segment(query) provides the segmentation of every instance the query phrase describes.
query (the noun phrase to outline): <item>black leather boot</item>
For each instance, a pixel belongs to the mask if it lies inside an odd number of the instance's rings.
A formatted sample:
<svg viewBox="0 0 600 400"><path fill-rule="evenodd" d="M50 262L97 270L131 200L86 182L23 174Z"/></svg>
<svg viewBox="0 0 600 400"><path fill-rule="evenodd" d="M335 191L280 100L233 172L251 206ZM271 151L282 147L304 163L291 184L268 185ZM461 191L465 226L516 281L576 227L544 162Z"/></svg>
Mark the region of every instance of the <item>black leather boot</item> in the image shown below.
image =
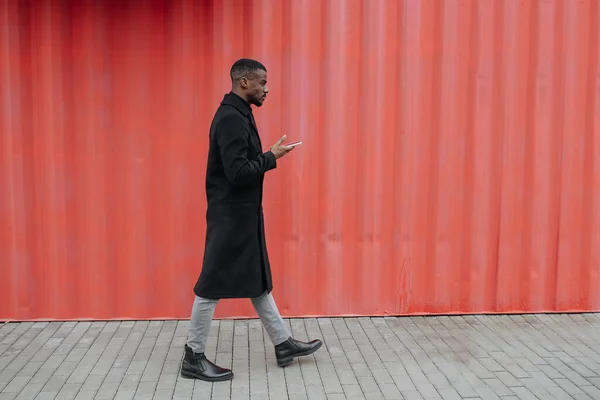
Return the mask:
<svg viewBox="0 0 600 400"><path fill-rule="evenodd" d="M234 377L232 371L218 366L209 361L203 353L194 353L190 347L186 344L185 347L185 355L182 364L180 373L182 377L192 379L199 379L205 381L214 382L230 380Z"/></svg>
<svg viewBox="0 0 600 400"><path fill-rule="evenodd" d="M297 357L307 356L317 351L323 344L319 339L313 340L307 343L296 340L290 337L289 339L275 347L275 352L277 360L278 366L282 367L289 364Z"/></svg>

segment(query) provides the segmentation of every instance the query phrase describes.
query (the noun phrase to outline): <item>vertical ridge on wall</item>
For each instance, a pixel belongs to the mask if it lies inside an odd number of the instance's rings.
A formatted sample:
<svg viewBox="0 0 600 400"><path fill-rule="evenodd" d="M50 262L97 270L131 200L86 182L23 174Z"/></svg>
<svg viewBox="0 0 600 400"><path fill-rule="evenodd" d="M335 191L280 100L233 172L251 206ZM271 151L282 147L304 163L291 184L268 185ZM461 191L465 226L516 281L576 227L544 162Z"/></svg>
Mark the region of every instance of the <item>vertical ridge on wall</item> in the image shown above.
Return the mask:
<svg viewBox="0 0 600 400"><path fill-rule="evenodd" d="M9 78L18 77L20 59L16 57L8 58L9 50L15 46L15 37L17 21L16 6L6 3L0 5L0 79L3 84L0 88L0 127L2 134L0 138L0 182L2 189L0 193L0 210L3 210L0 234L0 243L4 244L5 248L0 254L0 265L5 265L0 282L0 293L4 294L2 300L7 310L12 310L16 308L15 296L18 292L16 288L14 275L20 266L16 255L22 244L17 241L15 230L10 228L16 225L15 220L19 211L14 197L18 189L15 182L19 177L17 173L20 150L13 144L14 136L6 133L20 130L13 118L12 114L18 112L19 93ZM16 111L12 108L17 106ZM16 154L13 157L13 150Z"/></svg>
<svg viewBox="0 0 600 400"><path fill-rule="evenodd" d="M592 307L600 301L600 290L597 290L597 284L600 280L600 192L593 188L600 188L600 150L600 22L600 4L596 2L591 5L588 15L590 19L589 24L591 30L589 78L588 93L588 127L586 149L590 149L587 159L587 163L585 168L586 174L585 182L592 182L588 188L587 207L584 211L584 216L591 216L590 221L589 250L590 254L589 263L591 267L588 281L590 298L589 303ZM594 86L594 73L596 77Z"/></svg>
<svg viewBox="0 0 600 400"><path fill-rule="evenodd" d="M210 121L224 94L230 90L229 67L239 57L257 58L267 66L270 92L264 106L254 110L265 151L283 135L304 142L267 174L263 206L277 303L284 316L365 315L600 310L600 5L596 0L468 1L271 0L77 1L38 0L0 1L0 303L0 319L145 318L188 318L196 280L202 266L205 214L204 178ZM216 317L256 316L247 300L224 300L218 307Z"/></svg>
<svg viewBox="0 0 600 400"><path fill-rule="evenodd" d="M590 100L585 94L588 82L589 55L596 55L594 62L597 66L597 49L590 49L592 27L598 24L598 13L592 13L592 1L576 7L570 1L564 4L565 23L574 27L566 31L565 40L565 55L570 61L565 68L565 100L562 163L561 219L560 224L561 242L559 242L558 279L566 284L559 286L556 303L559 308L571 302L576 293L583 305L589 304L590 290L597 289L599 285L589 286L589 268L582 268L582 263L586 261L588 255L583 252L588 239L585 234L590 222L584 212L585 199L591 195L586 188L584 165L591 149L585 147L585 138L589 135L587 131L586 116L587 105ZM596 16L595 20L591 20L586 17L591 14ZM569 236L564 233L570 231L575 234ZM596 70L596 80L598 75Z"/></svg>

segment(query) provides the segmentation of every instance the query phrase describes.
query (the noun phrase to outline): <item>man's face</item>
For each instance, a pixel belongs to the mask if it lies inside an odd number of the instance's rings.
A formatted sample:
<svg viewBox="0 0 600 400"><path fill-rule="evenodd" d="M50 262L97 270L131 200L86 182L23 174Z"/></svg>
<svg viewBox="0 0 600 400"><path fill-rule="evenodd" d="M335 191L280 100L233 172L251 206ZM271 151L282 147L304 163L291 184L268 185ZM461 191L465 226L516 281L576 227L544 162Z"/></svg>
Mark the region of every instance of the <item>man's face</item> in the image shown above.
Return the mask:
<svg viewBox="0 0 600 400"><path fill-rule="evenodd" d="M267 83L267 74L265 70L258 69L250 76L245 79L245 90L249 103L254 105L258 107L262 106L268 92Z"/></svg>

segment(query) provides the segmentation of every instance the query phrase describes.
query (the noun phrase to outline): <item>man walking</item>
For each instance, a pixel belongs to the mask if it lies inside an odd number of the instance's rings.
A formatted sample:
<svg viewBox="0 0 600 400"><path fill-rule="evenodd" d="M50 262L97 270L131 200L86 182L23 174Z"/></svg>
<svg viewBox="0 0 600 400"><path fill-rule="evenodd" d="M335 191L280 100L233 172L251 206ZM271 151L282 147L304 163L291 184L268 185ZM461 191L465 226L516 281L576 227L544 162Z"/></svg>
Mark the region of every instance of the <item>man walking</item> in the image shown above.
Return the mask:
<svg viewBox="0 0 600 400"><path fill-rule="evenodd" d="M283 144L285 135L266 152L262 153L262 146L250 105L261 107L268 93L266 67L255 60L240 59L231 68L232 91L225 95L213 119L210 129L209 150L206 175L207 211L206 216L207 226L204 259L201 273L194 288L195 297L181 372L182 377L199 379L213 382L233 379L232 371L215 365L204 356L205 346L214 312L220 298L250 298L274 346L278 365L285 366L292 362L294 358L312 354L321 347L322 341L316 340L306 343L293 339L287 329L271 294L273 285L266 245L262 204L264 175L268 171L276 168L278 160L294 148Z"/></svg>

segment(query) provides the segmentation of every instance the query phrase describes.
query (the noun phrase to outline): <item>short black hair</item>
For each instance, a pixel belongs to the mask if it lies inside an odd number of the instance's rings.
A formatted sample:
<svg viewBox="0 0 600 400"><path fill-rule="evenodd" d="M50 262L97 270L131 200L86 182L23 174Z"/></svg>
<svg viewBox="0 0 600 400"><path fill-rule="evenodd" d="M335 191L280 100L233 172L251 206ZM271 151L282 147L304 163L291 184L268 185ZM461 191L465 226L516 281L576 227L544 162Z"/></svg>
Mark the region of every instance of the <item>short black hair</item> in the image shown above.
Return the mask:
<svg viewBox="0 0 600 400"><path fill-rule="evenodd" d="M258 69L262 70L267 71L265 66L261 63L257 61L252 59L243 58L236 61L232 66L230 71L230 75L232 82L236 82L243 77L249 77L254 74Z"/></svg>

